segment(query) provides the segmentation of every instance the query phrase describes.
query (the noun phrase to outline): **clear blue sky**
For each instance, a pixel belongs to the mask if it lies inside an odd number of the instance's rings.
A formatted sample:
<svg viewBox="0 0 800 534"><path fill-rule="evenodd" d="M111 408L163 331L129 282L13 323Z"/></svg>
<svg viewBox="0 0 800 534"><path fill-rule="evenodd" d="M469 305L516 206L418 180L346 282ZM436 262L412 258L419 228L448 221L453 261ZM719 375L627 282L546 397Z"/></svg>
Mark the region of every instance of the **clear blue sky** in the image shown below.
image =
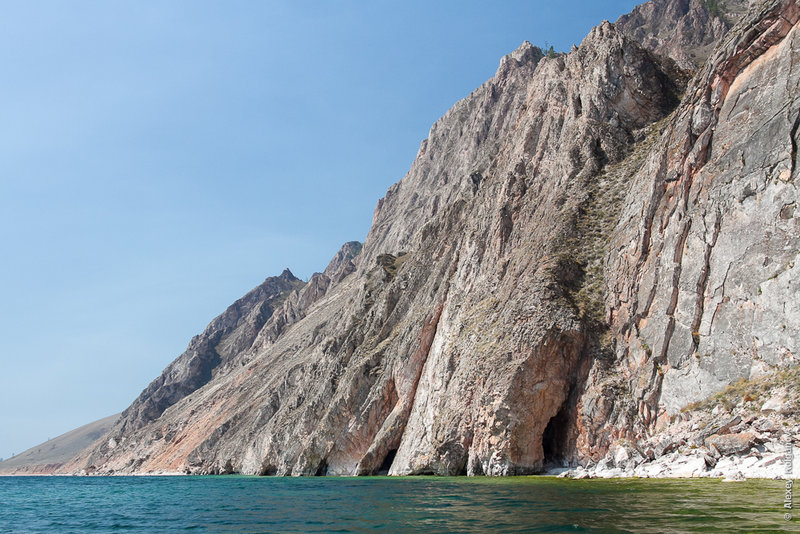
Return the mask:
<svg viewBox="0 0 800 534"><path fill-rule="evenodd" d="M566 50L603 19L613 20L633 7L634 1L445 1L167 1L18 1L0 1L0 307L0 457L7 457L75 427L124 409L210 320L246 291L287 266L302 279L324 267L343 241L365 238L377 199L406 172L431 124L457 101L494 74L501 57L525 40Z"/></svg>

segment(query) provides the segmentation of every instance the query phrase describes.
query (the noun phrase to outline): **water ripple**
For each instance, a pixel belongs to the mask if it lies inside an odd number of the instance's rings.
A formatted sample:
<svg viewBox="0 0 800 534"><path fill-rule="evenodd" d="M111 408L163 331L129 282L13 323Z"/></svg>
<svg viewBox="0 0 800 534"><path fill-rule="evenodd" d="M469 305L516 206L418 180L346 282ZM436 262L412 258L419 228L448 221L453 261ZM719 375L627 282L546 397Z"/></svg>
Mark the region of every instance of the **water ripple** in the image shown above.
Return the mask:
<svg viewBox="0 0 800 534"><path fill-rule="evenodd" d="M600 480L571 481L540 477L499 478L267 478L231 476L219 477L0 477L0 533L168 532L181 531L221 533L302 532L533 532L634 533L765 532L796 531L796 523L783 520L783 481L751 481L729 485L716 480Z"/></svg>

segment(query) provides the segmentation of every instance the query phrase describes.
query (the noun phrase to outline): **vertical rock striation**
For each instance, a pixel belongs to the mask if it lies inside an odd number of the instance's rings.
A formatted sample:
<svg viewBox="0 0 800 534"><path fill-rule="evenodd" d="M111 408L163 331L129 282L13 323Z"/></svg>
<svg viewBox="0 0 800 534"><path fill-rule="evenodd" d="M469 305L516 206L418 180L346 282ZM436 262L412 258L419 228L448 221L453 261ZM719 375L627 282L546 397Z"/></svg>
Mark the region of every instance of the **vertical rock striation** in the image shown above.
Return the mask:
<svg viewBox="0 0 800 534"><path fill-rule="evenodd" d="M683 102L639 172L633 176L622 215L611 241L605 276L609 282L607 307L617 350L613 369L625 401L616 405L600 385L609 383L609 374L594 373L595 387L585 397L584 425L590 426L602 414L614 413L615 427L603 429L598 443L589 431L583 444L585 455L597 457L603 453L599 443L610 443L617 437L643 438L652 427L663 427L688 404L706 398L740 379L751 379L771 369L797 365L800 288L795 267L800 246L800 227L794 213L798 126L800 120L798 23L800 6L794 1L765 2L726 37L690 85Z"/></svg>
<svg viewBox="0 0 800 534"><path fill-rule="evenodd" d="M591 463L622 441L642 443L690 402L707 397L738 379L796 363L798 312L796 260L800 230L795 216L798 130L797 1L777 0L761 3L726 34L742 3L653 0L616 24L601 23L571 53L548 58L527 42L502 60L496 74L434 123L408 174L379 200L365 244L347 243L327 268L304 284L287 272L265 282L226 311L139 397L105 438L75 459L67 469L88 472L160 472L276 474L280 475L371 474L513 475L540 472L547 461ZM709 57L691 81L683 67L695 68Z"/></svg>

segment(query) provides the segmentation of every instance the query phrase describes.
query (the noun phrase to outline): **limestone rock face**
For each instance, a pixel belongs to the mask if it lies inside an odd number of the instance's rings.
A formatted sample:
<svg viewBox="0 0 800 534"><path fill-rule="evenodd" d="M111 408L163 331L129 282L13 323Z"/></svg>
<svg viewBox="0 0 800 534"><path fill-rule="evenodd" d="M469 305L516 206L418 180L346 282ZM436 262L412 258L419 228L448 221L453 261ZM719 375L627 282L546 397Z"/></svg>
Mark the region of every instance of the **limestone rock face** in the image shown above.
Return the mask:
<svg viewBox="0 0 800 534"><path fill-rule="evenodd" d="M620 418L611 434L643 435L653 425L665 424L688 404L705 399L733 382L759 377L765 368L785 368L797 365L800 288L795 266L800 248L800 226L792 208L798 203L795 181L800 103L795 96L800 89L799 4L793 1L767 2L729 33L688 88L684 100L638 173L634 175L623 205L624 211L612 236L605 270L609 283L606 309L616 344L615 379L590 378L596 384L584 395L585 425L598 418L594 401ZM599 454L604 439L615 439L607 434L597 442L589 432L583 445L587 454ZM621 386L613 402L599 388L612 382Z"/></svg>
<svg viewBox="0 0 800 534"><path fill-rule="evenodd" d="M604 458L626 467L649 456L637 446L670 423L687 404L708 397L731 383L795 364L800 318L796 261L800 243L795 186L798 132L798 3L794 0L771 0L754 7L733 29L693 1L660 2L653 0L616 25L601 23L571 53L548 59L528 42L502 60L496 74L434 123L408 174L379 200L365 244L347 243L327 268L304 284L286 272L260 286L222 314L131 406L106 438L73 460L66 469L75 472L167 472L302 475L339 474L521 474L539 472L547 462L588 463ZM698 47L714 42L717 46L692 80L683 69ZM676 40L659 21L664 9L680 22Z"/></svg>
<svg viewBox="0 0 800 534"><path fill-rule="evenodd" d="M693 70L702 65L710 54L718 40L722 38L731 26L745 13L752 2L747 0L652 0L638 6L630 13L619 18L616 24L619 30L639 42L646 48L658 54L670 57L684 69Z"/></svg>

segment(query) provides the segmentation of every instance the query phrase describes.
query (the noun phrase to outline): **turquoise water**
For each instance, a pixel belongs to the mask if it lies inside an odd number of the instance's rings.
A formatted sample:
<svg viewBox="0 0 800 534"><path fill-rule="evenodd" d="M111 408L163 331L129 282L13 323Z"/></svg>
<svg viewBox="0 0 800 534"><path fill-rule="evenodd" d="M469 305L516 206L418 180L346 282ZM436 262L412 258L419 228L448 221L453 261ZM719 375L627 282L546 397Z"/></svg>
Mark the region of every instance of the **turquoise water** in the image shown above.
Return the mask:
<svg viewBox="0 0 800 534"><path fill-rule="evenodd" d="M723 483L717 480L591 480L573 481L543 477L493 478L268 478L229 476L225 477L0 477L0 533L147 532L436 532L581 532L604 533L763 532L800 531L800 523L783 519L784 481L750 481L743 483Z"/></svg>

